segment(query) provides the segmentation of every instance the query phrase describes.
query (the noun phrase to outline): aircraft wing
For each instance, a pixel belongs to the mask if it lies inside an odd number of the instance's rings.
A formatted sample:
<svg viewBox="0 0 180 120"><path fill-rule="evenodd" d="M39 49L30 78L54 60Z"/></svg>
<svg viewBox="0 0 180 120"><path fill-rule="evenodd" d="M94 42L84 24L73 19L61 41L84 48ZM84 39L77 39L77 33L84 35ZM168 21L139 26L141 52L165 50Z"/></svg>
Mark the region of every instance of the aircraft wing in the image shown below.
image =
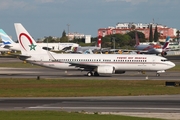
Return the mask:
<svg viewBox="0 0 180 120"><path fill-rule="evenodd" d="M66 62L70 64L70 66L74 66L81 69L86 70L93 70L99 65L93 65L95 64L91 65L93 64L82 63L70 62Z"/></svg>
<svg viewBox="0 0 180 120"><path fill-rule="evenodd" d="M94 65L90 64L81 62L82 63L73 62L59 61L61 62L68 63L71 65L69 66L74 66L80 69L87 70L93 70L99 65L95 65L93 64ZM51 54L48 50L47 53L48 55L50 60L55 61L56 61L56 60L52 54L52 52Z"/></svg>
<svg viewBox="0 0 180 120"><path fill-rule="evenodd" d="M149 51L147 50L138 50L140 51L137 50L134 52L139 53L147 53L147 55Z"/></svg>

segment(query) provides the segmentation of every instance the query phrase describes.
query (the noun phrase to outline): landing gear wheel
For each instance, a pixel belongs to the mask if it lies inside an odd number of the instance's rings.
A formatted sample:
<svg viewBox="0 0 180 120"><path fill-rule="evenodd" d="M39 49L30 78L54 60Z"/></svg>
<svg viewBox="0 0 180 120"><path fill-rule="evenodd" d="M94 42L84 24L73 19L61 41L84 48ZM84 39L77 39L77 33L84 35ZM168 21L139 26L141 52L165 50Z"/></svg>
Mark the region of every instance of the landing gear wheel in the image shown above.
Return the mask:
<svg viewBox="0 0 180 120"><path fill-rule="evenodd" d="M156 73L156 76L159 77L160 75L160 73Z"/></svg>
<svg viewBox="0 0 180 120"><path fill-rule="evenodd" d="M94 72L94 76L99 76L98 72Z"/></svg>
<svg viewBox="0 0 180 120"><path fill-rule="evenodd" d="M93 73L92 72L88 72L87 75L87 76L91 77L89 76L93 76Z"/></svg>

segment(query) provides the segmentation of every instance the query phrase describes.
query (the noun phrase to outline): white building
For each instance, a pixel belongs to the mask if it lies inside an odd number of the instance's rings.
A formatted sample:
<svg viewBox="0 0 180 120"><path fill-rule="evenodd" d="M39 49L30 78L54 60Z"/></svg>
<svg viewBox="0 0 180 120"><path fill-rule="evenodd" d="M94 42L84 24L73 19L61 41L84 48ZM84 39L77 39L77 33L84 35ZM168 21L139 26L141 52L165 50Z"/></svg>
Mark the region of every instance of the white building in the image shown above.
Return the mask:
<svg viewBox="0 0 180 120"><path fill-rule="evenodd" d="M91 35L85 35L85 43L91 43Z"/></svg>
<svg viewBox="0 0 180 120"><path fill-rule="evenodd" d="M132 27L134 24L135 28L140 28L144 29L148 28L150 24L152 24L153 29L154 28L157 26L159 28L167 28L167 26L161 25L162 24L148 23L135 23L131 22L127 23L128 22L120 23L120 22L116 24L116 28L121 29L128 29Z"/></svg>
<svg viewBox="0 0 180 120"><path fill-rule="evenodd" d="M73 33L69 33L65 35L70 39L68 40L73 40L74 38L78 39L85 38L85 35L80 33L75 32Z"/></svg>

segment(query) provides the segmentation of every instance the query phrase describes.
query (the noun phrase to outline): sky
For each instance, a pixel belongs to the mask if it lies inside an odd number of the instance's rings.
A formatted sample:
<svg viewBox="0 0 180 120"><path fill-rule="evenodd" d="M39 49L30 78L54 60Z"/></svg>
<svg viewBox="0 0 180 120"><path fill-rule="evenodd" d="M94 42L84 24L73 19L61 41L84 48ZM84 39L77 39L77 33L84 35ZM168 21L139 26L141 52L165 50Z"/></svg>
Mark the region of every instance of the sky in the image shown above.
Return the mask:
<svg viewBox="0 0 180 120"><path fill-rule="evenodd" d="M93 37L97 37L97 32L99 28L106 28L110 26L115 27L118 22L123 22L146 23L152 23L154 18L154 23L162 24L163 25L180 30L180 12L179 14L180 6L180 0L0 0L0 27L10 36L11 36L15 42L17 39L16 33L14 27L14 23L22 23L22 24L34 39L42 38L46 36L50 36L61 37L64 30L68 33L68 23L69 25L69 32L76 32L81 33L86 35L90 35Z"/></svg>

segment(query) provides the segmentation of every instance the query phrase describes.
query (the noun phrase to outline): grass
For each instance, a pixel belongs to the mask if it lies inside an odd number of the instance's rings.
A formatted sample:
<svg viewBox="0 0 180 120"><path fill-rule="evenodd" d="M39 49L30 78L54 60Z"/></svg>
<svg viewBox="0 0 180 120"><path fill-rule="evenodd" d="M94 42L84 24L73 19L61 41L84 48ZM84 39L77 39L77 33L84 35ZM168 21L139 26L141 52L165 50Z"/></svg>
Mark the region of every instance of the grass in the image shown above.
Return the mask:
<svg viewBox="0 0 180 120"><path fill-rule="evenodd" d="M109 115L91 114L87 114L72 112L72 113L56 111L0 111L1 120L159 120L161 119L149 118L131 117L126 116L114 115Z"/></svg>
<svg viewBox="0 0 180 120"><path fill-rule="evenodd" d="M180 71L180 64L177 64L176 66L168 70L169 71Z"/></svg>
<svg viewBox="0 0 180 120"><path fill-rule="evenodd" d="M59 79L42 79L38 80L29 78L25 79L25 78L20 79L12 78L14 79L2 78L0 80L0 97L68 97L99 96L126 96L133 95L131 96L144 95L155 95L176 94L180 94L180 90L179 87L166 87L165 85L165 81L153 80L154 81L148 80L143 80L145 81L139 80L87 80L81 80Z"/></svg>
<svg viewBox="0 0 180 120"><path fill-rule="evenodd" d="M0 67L8 67L21 68L40 68L40 66L29 64L31 63L26 63L22 61L23 62L3 62L3 64L0 64Z"/></svg>

